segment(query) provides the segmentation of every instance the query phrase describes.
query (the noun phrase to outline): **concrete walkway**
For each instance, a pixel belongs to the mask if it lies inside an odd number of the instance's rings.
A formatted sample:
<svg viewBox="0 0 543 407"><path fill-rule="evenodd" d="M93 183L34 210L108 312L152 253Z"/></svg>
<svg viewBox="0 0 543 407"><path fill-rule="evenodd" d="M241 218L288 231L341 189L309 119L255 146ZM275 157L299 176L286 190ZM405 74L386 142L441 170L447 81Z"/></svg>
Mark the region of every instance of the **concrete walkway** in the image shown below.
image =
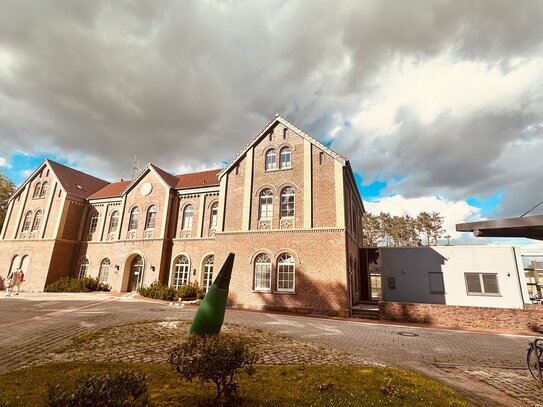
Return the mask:
<svg viewBox="0 0 543 407"><path fill-rule="evenodd" d="M527 344L531 337L488 333L470 332L356 321L349 321L271 313L227 310L226 323L264 329L275 334L285 334L296 340L342 352L347 352L366 361L391 365L421 372L439 380L455 390L474 405L485 406L543 406L543 391L528 374L525 363ZM0 298L0 312L3 328L0 333L0 373L28 364L56 347L68 344L73 337L103 327L139 321L187 320L192 318L196 308L191 306L181 307L124 296L113 296L107 293L93 294L23 294L17 297Z"/></svg>

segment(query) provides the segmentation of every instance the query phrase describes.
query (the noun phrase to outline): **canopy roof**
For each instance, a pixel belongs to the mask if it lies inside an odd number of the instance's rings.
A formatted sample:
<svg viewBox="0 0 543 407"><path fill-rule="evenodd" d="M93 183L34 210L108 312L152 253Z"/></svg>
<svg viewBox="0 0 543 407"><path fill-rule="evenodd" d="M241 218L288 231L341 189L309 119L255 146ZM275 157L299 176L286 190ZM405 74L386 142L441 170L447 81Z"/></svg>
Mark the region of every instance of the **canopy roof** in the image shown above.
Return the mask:
<svg viewBox="0 0 543 407"><path fill-rule="evenodd" d="M543 240L543 215L529 216L513 218L501 219L484 221L465 223L456 225L456 230L462 232L473 232L476 237L521 237L539 240Z"/></svg>

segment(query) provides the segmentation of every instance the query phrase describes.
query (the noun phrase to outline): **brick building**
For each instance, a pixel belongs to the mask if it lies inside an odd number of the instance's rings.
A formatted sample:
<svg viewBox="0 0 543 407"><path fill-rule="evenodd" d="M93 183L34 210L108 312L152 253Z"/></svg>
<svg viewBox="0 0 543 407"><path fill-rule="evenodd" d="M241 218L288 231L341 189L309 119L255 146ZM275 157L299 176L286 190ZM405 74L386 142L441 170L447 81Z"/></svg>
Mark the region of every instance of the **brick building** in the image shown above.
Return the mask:
<svg viewBox="0 0 543 407"><path fill-rule="evenodd" d="M135 180L110 183L49 160L40 165L11 197L5 223L0 234L0 275L6 276L9 270L21 266L26 270L25 290L38 291L63 276L96 276L111 285L113 291L131 291L158 280L176 287L196 280L205 290L212 281L215 267L220 267L230 251L237 253L229 298L232 306L260 309L284 309L346 315L360 295L359 250L362 243L361 216L364 210L349 161L277 115L225 168L174 176L150 163Z"/></svg>

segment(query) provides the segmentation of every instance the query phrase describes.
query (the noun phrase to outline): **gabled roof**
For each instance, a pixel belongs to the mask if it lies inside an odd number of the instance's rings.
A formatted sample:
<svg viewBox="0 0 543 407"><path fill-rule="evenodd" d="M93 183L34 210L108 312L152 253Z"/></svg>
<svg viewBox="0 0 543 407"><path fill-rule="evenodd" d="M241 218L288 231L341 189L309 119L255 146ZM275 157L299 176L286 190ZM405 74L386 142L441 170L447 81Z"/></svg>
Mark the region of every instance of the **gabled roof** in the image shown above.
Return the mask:
<svg viewBox="0 0 543 407"><path fill-rule="evenodd" d="M62 186L68 194L76 197L85 199L90 195L108 185L108 182L98 178L74 169L48 159L46 161L56 176Z"/></svg>
<svg viewBox="0 0 543 407"><path fill-rule="evenodd" d="M219 186L219 180L218 176L222 169L213 169L194 173L182 174L176 176L177 182L175 189L185 189L202 187L207 186Z"/></svg>
<svg viewBox="0 0 543 407"><path fill-rule="evenodd" d="M157 173L171 188L175 187L178 181L176 177L169 173L156 166L153 164L149 164L149 166L153 168Z"/></svg>
<svg viewBox="0 0 543 407"><path fill-rule="evenodd" d="M126 181L121 181L112 183L99 190L88 197L88 199L100 199L105 198L120 197L131 181L130 180Z"/></svg>
<svg viewBox="0 0 543 407"><path fill-rule="evenodd" d="M279 115L277 114L250 143L247 144L244 148L227 166L219 175L219 179L225 174L244 156L247 151L267 135L267 133L276 123L280 123L309 142L325 152L343 165L345 165L347 158L327 147L314 138L295 126Z"/></svg>

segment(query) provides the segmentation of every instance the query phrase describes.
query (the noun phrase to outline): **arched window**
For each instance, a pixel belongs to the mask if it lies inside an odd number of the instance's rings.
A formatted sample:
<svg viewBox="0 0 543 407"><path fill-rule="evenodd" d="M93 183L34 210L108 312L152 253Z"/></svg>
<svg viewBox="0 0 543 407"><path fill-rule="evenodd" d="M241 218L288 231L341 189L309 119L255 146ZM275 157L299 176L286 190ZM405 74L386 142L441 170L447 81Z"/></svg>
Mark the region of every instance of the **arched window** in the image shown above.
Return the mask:
<svg viewBox="0 0 543 407"><path fill-rule="evenodd" d="M266 189L261 192L260 197L260 218L271 218L273 215L273 194L271 190L270 189Z"/></svg>
<svg viewBox="0 0 543 407"><path fill-rule="evenodd" d="M33 194L33 198L38 198L40 195L41 188L41 184L42 183L38 182L35 187L34 193Z"/></svg>
<svg viewBox="0 0 543 407"><path fill-rule="evenodd" d="M194 212L194 208L192 204L186 206L183 213L182 228L184 230L191 230L192 228Z"/></svg>
<svg viewBox="0 0 543 407"><path fill-rule="evenodd" d="M28 255L26 255L22 258L20 267L25 275L27 274L28 266L29 266L30 258ZM25 278L26 280L26 277Z"/></svg>
<svg viewBox="0 0 543 407"><path fill-rule="evenodd" d="M187 285L189 281L189 259L185 256L181 256L177 258L174 267L174 273L173 284L175 289L177 289L184 285Z"/></svg>
<svg viewBox="0 0 543 407"><path fill-rule="evenodd" d="M119 219L119 213L118 211L114 211L111 215L110 223L108 233L113 233L118 231Z"/></svg>
<svg viewBox="0 0 543 407"><path fill-rule="evenodd" d="M23 232L27 231L30 229L32 216L32 211L28 211L25 216L24 219L22 229Z"/></svg>
<svg viewBox="0 0 543 407"><path fill-rule="evenodd" d="M210 228L216 228L217 224L218 214L218 203L216 202L211 205L211 211Z"/></svg>
<svg viewBox="0 0 543 407"><path fill-rule="evenodd" d="M276 167L276 151L273 149L271 149L266 152L265 165L265 170L269 170L277 168Z"/></svg>
<svg viewBox="0 0 543 407"><path fill-rule="evenodd" d="M89 233L92 234L96 232L99 216L98 212L94 211L91 217L89 227Z"/></svg>
<svg viewBox="0 0 543 407"><path fill-rule="evenodd" d="M140 209L136 206L131 210L129 220L128 230L137 230L139 221Z"/></svg>
<svg viewBox="0 0 543 407"><path fill-rule="evenodd" d="M35 231L39 230L40 225L42 216L42 212L41 210L37 210L35 215L34 218L31 231Z"/></svg>
<svg viewBox="0 0 543 407"><path fill-rule="evenodd" d="M212 283L213 275L214 257L213 255L208 257L204 264L203 286L204 293L205 292L207 292L209 288Z"/></svg>
<svg viewBox="0 0 543 407"><path fill-rule="evenodd" d="M45 197L47 190L48 184L47 182L43 182L40 193L40 197Z"/></svg>
<svg viewBox="0 0 543 407"><path fill-rule="evenodd" d="M295 190L291 187L287 187L282 190L281 195L281 217L294 217Z"/></svg>
<svg viewBox="0 0 543 407"><path fill-rule="evenodd" d="M295 266L293 257L287 254L284 254L279 257L277 267L277 291L294 291Z"/></svg>
<svg viewBox="0 0 543 407"><path fill-rule="evenodd" d="M10 272L15 272L19 266L20 265L20 261L21 257L18 255L16 255L12 260L11 266L10 268Z"/></svg>
<svg viewBox="0 0 543 407"><path fill-rule="evenodd" d="M80 279L85 277L88 270L89 265L89 261L86 257L81 263L79 273L79 279Z"/></svg>
<svg viewBox="0 0 543 407"><path fill-rule="evenodd" d="M272 265L271 260L269 256L265 254L259 254L255 260L255 265L254 274L255 272L254 281L254 290L271 290L271 271Z"/></svg>
<svg viewBox="0 0 543 407"><path fill-rule="evenodd" d="M281 149L280 154L280 168L291 168L292 165L291 160L291 152L290 148L286 147Z"/></svg>
<svg viewBox="0 0 543 407"><path fill-rule="evenodd" d="M154 229L156 221L156 217L157 211L156 205L151 205L148 209L146 218L145 229Z"/></svg>
<svg viewBox="0 0 543 407"><path fill-rule="evenodd" d="M107 283L108 281L108 277L110 265L111 264L109 258L104 258L106 259L103 259L100 266L99 277L99 281L102 283Z"/></svg>

